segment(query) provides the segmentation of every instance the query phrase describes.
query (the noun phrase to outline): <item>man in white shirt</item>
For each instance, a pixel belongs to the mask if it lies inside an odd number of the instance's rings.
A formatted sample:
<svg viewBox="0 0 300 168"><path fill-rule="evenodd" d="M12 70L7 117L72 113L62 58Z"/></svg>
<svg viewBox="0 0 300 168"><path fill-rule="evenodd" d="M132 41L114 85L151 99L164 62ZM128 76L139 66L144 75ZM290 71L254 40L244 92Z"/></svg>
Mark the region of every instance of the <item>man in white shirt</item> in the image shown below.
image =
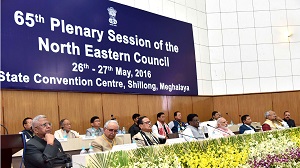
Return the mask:
<svg viewBox="0 0 300 168"><path fill-rule="evenodd" d="M153 134L159 138L161 144L164 144L168 138L168 136L167 135L172 133L171 129L169 127L165 122L165 114L163 112L159 112L157 115L157 121L154 125L153 123L152 130Z"/></svg>
<svg viewBox="0 0 300 168"><path fill-rule="evenodd" d="M60 129L56 131L55 130L54 137L58 139L65 138L78 138L80 137L78 132L77 132L73 130L71 130L71 122L67 119L63 119L60 121L60 125L61 129Z"/></svg>
<svg viewBox="0 0 300 168"><path fill-rule="evenodd" d="M217 138L226 137L230 136L235 135L228 127L228 123L226 119L222 117L218 119L217 122L217 127L213 132L211 138Z"/></svg>
<svg viewBox="0 0 300 168"><path fill-rule="evenodd" d="M205 139L205 135L204 134L199 128L199 119L197 114L189 114L187 117L187 121L189 125L187 125L186 129L182 132L181 136L187 141L193 141L201 139Z"/></svg>

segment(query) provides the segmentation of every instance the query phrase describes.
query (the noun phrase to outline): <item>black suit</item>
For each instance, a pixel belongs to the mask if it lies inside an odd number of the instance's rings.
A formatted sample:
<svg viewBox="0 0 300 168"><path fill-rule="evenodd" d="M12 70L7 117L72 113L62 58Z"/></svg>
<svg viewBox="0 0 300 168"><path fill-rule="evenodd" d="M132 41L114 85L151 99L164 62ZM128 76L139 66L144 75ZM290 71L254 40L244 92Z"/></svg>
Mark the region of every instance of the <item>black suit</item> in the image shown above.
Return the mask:
<svg viewBox="0 0 300 168"><path fill-rule="evenodd" d="M253 130L256 131L254 127L250 125L247 125L244 124L240 126L239 129L239 133L242 134L247 130L251 130L252 127ZM250 129L249 126L251 127Z"/></svg>
<svg viewBox="0 0 300 168"><path fill-rule="evenodd" d="M131 134L131 138L140 131L140 130L139 126L134 123L131 127L130 127L128 132Z"/></svg>
<svg viewBox="0 0 300 168"><path fill-rule="evenodd" d="M63 148L62 147L60 143L57 139L54 140L54 144L53 145L49 145L46 141L36 136L35 135L32 139L27 142L25 151L24 160L24 164L26 168L51 168L55 166L61 166L65 165L67 158L64 154ZM57 159L52 159L55 158Z"/></svg>
<svg viewBox="0 0 300 168"><path fill-rule="evenodd" d="M283 119L289 126L290 127L296 127L294 120L290 119L289 120Z"/></svg>

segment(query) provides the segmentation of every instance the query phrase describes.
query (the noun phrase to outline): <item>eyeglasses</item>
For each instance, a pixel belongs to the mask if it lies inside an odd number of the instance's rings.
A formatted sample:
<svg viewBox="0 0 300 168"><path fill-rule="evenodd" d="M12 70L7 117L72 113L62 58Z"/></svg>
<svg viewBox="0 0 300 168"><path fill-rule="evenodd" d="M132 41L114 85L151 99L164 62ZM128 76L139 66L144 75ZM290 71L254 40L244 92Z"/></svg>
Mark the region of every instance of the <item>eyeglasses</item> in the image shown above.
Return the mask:
<svg viewBox="0 0 300 168"><path fill-rule="evenodd" d="M110 129L106 129L110 132L118 133L118 130Z"/></svg>
<svg viewBox="0 0 300 168"><path fill-rule="evenodd" d="M201 122L198 120L191 120L194 122Z"/></svg>
<svg viewBox="0 0 300 168"><path fill-rule="evenodd" d="M151 122L152 121L148 121L146 122L142 122L145 124L149 124L150 126Z"/></svg>
<svg viewBox="0 0 300 168"><path fill-rule="evenodd" d="M42 126L40 127L44 128L48 126L51 127L52 125L52 123L48 122L49 123L45 123L38 126Z"/></svg>

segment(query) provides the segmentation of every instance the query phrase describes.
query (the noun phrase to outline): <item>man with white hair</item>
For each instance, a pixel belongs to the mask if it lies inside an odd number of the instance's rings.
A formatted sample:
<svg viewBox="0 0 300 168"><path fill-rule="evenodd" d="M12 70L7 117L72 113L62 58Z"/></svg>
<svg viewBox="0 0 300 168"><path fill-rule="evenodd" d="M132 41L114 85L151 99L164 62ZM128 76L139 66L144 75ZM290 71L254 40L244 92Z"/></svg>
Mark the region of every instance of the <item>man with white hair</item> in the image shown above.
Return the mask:
<svg viewBox="0 0 300 168"><path fill-rule="evenodd" d="M226 119L222 117L221 116L218 120L217 118L217 128L213 131L212 136L211 138L215 138L226 137L230 136L235 135L228 127L228 123Z"/></svg>
<svg viewBox="0 0 300 168"><path fill-rule="evenodd" d="M117 131L118 133L119 127L118 122L115 120L110 120L106 122L104 126L104 134L98 137L94 140L91 142L91 146L92 146L94 151L96 152L100 152L104 151L111 150L114 145L122 145L123 143L122 139L117 137L116 138Z"/></svg>
<svg viewBox="0 0 300 168"><path fill-rule="evenodd" d="M27 142L26 148L24 148L25 152L24 159L24 164L26 168L50 168L58 166L65 166L66 163L70 163L72 161L68 158L67 158L59 141L55 138L53 134L51 134L52 130L52 126L51 121L50 123L45 115L37 115L32 121L32 126L35 136Z"/></svg>
<svg viewBox="0 0 300 168"><path fill-rule="evenodd" d="M262 125L262 129L263 131L276 130L278 129L275 122L276 120L276 113L274 111L270 110L266 112L265 111L265 116L266 120L265 121Z"/></svg>

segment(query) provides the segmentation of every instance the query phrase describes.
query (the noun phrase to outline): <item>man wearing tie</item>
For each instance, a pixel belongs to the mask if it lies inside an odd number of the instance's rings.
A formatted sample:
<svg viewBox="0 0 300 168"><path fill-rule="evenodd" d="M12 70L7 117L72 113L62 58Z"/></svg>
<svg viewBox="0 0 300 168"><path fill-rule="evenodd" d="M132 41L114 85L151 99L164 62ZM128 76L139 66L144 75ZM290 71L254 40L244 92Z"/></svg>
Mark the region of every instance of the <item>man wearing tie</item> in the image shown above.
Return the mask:
<svg viewBox="0 0 300 168"><path fill-rule="evenodd" d="M243 126L242 124L239 128L239 132L240 134L244 134L245 132L248 133L253 133L255 132L255 128L252 126L251 125L252 121L249 115L243 115L241 118L241 120L243 124Z"/></svg>

